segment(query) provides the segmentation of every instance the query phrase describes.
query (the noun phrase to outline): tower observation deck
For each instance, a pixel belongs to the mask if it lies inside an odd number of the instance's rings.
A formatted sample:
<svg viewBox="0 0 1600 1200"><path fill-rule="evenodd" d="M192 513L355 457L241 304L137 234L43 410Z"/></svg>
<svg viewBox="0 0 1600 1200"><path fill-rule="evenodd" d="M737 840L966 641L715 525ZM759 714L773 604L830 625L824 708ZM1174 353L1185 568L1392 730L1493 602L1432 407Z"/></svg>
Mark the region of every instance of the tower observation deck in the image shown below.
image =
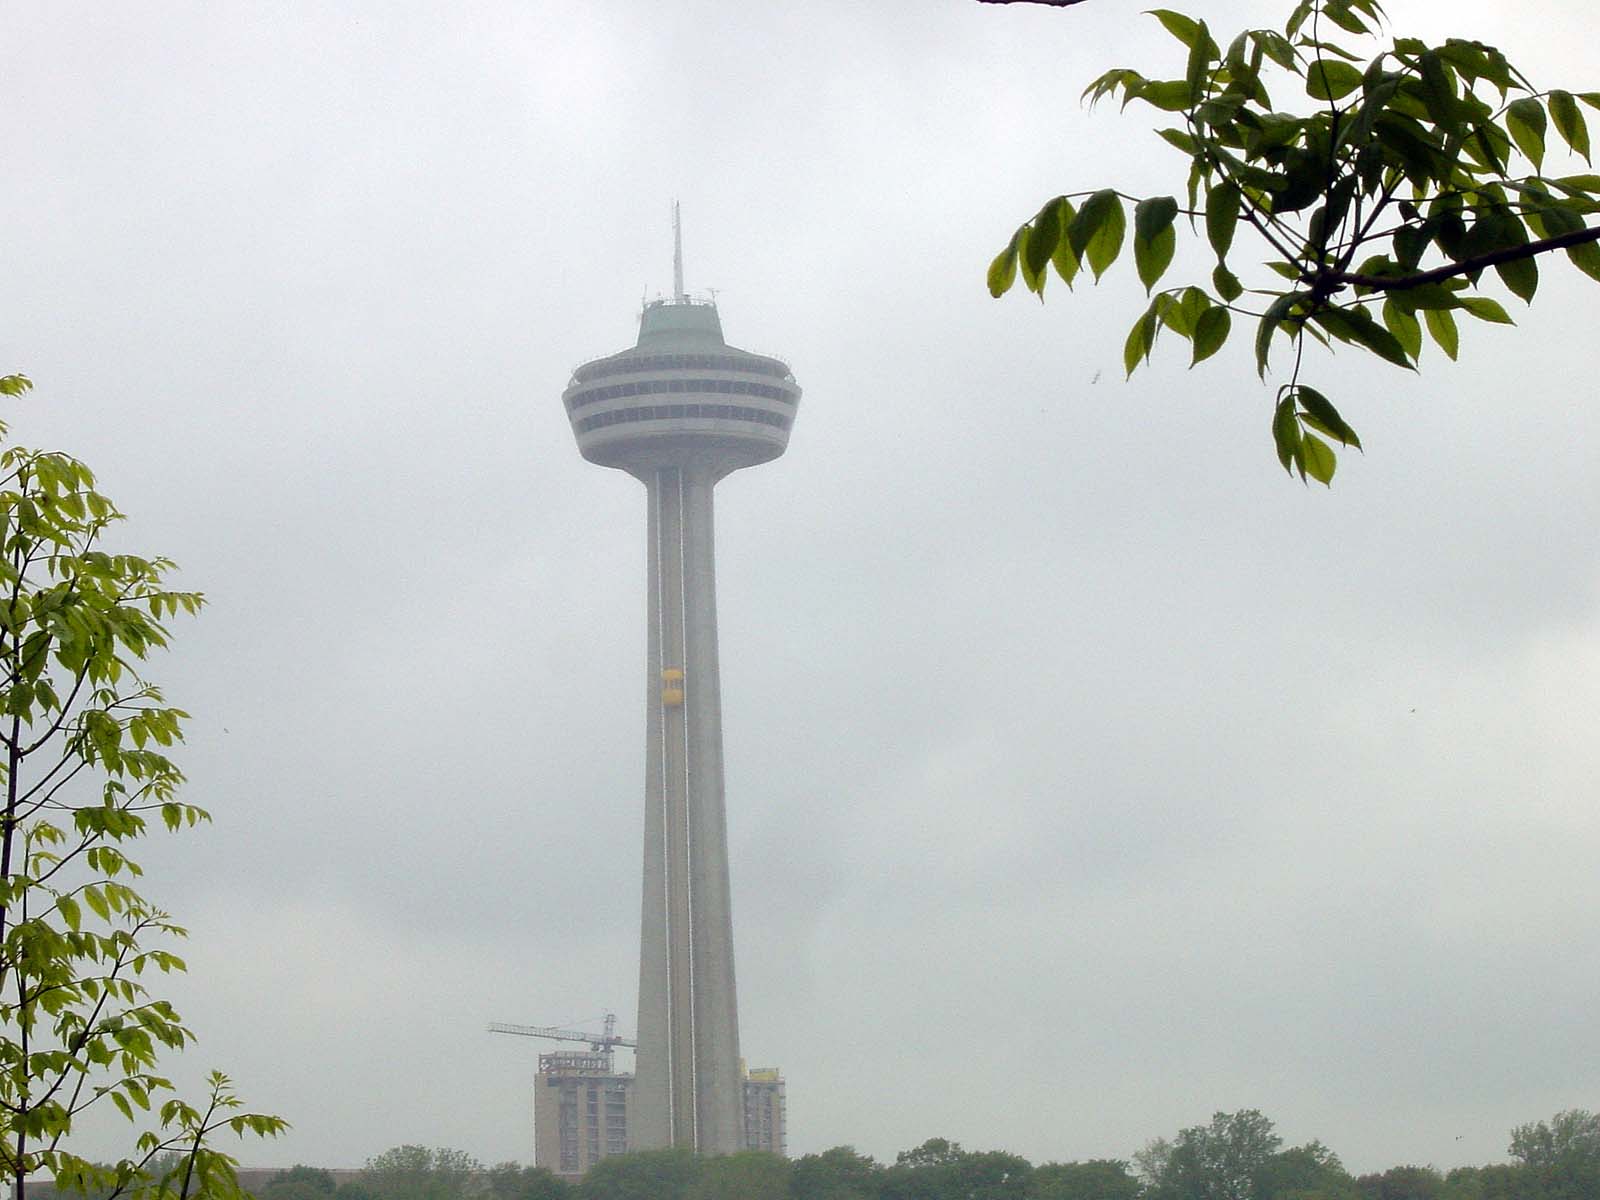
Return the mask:
<svg viewBox="0 0 1600 1200"><path fill-rule="evenodd" d="M726 831L714 571L713 488L727 474L783 454L801 393L786 363L726 345L716 305L684 294L679 267L676 296L645 305L636 346L577 368L563 396L581 454L591 462L626 471L646 485L648 506L648 622L646 679L646 767L641 954L635 1104L629 1139L631 1150L681 1146L707 1153L731 1153L744 1148L744 1085L741 1079Z"/></svg>

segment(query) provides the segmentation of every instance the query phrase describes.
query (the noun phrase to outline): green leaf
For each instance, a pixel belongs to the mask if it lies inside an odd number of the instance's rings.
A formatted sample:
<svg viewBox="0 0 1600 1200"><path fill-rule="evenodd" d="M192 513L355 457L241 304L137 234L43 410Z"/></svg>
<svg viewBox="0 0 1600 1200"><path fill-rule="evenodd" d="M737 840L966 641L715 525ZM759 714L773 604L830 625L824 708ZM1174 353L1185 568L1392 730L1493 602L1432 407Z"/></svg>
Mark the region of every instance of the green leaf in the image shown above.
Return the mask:
<svg viewBox="0 0 1600 1200"><path fill-rule="evenodd" d="M1456 360L1459 347L1459 335L1455 320L1449 310L1435 309L1424 310L1424 318L1428 331L1435 341L1452 361Z"/></svg>
<svg viewBox="0 0 1600 1200"><path fill-rule="evenodd" d="M1220 263L1225 260L1231 246L1240 212L1241 194L1238 186L1230 180L1223 180L1212 186L1207 193L1205 219L1208 239Z"/></svg>
<svg viewBox="0 0 1600 1200"><path fill-rule="evenodd" d="M1424 284L1391 292L1389 298L1399 307L1409 312L1414 312L1429 309L1449 309L1459 307L1460 303L1457 293L1460 282L1453 280L1445 283ZM1450 283L1458 283L1458 288L1451 287Z"/></svg>
<svg viewBox="0 0 1600 1200"><path fill-rule="evenodd" d="M1358 35L1368 34L1372 29L1351 10L1352 5L1346 0L1325 0L1323 7L1323 16L1346 31Z"/></svg>
<svg viewBox="0 0 1600 1200"><path fill-rule="evenodd" d="M1201 25L1192 18L1172 10L1164 9L1148 10L1147 15L1155 16L1162 26L1187 48L1193 46L1200 35Z"/></svg>
<svg viewBox="0 0 1600 1200"><path fill-rule="evenodd" d="M1281 296L1272 303L1260 319L1256 335L1255 350L1259 376L1264 378L1267 365L1272 335L1278 326L1287 318L1292 307L1301 297L1301 293L1291 293Z"/></svg>
<svg viewBox="0 0 1600 1200"><path fill-rule="evenodd" d="M1459 301L1459 307L1481 320L1493 323L1511 325L1516 324L1500 304L1491 298L1476 296L1462 296Z"/></svg>
<svg viewBox="0 0 1600 1200"><path fill-rule="evenodd" d="M1174 128L1168 128L1156 131L1160 137L1185 154L1193 155L1197 149L1197 144L1193 136L1182 130Z"/></svg>
<svg viewBox="0 0 1600 1200"><path fill-rule="evenodd" d="M1362 346L1395 365L1411 369L1412 364L1397 337L1375 321L1362 307L1320 309L1311 319L1332 336L1348 343Z"/></svg>
<svg viewBox="0 0 1600 1200"><path fill-rule="evenodd" d="M1546 201L1543 206L1525 213L1525 218L1541 237L1553 237L1581 231L1585 226L1582 215L1568 204Z"/></svg>
<svg viewBox="0 0 1600 1200"><path fill-rule="evenodd" d="M1189 53L1185 79L1190 104L1198 104L1205 94L1205 82L1217 49L1208 32L1205 22L1201 21Z"/></svg>
<svg viewBox="0 0 1600 1200"><path fill-rule="evenodd" d="M83 889L82 896L84 901L93 912L103 920L109 920L111 909L101 889L95 886L90 886Z"/></svg>
<svg viewBox="0 0 1600 1200"><path fill-rule="evenodd" d="M1269 30L1255 30L1249 32L1253 44L1263 51L1267 57L1286 70L1295 70L1295 54L1292 44L1280 34Z"/></svg>
<svg viewBox="0 0 1600 1200"><path fill-rule="evenodd" d="M1129 100L1137 98L1164 112L1182 112L1190 107L1190 86L1185 80L1149 81L1128 90L1127 95Z"/></svg>
<svg viewBox="0 0 1600 1200"><path fill-rule="evenodd" d="M1215 354L1225 342L1231 331L1231 315L1228 309L1220 306L1214 306L1207 309L1196 322L1193 337L1193 353L1191 367Z"/></svg>
<svg viewBox="0 0 1600 1200"><path fill-rule="evenodd" d="M1131 376L1141 360L1148 360L1152 349L1157 329L1156 307L1153 303L1132 326L1124 345L1123 360L1127 378Z"/></svg>
<svg viewBox="0 0 1600 1200"><path fill-rule="evenodd" d="M1335 453L1329 445L1314 434L1308 432L1303 434L1300 446L1300 459L1303 469L1303 474L1310 476L1326 486L1330 486L1337 465Z"/></svg>
<svg viewBox="0 0 1600 1200"><path fill-rule="evenodd" d="M1525 302L1530 303L1536 291L1538 283L1538 267L1533 257L1496 264L1495 270L1509 290Z"/></svg>
<svg viewBox="0 0 1600 1200"><path fill-rule="evenodd" d="M1291 473L1300 463L1300 450L1302 431L1296 415L1296 408L1293 398L1289 396L1279 401L1275 408L1272 424L1272 432L1278 457L1286 472ZM1301 466L1302 479L1305 471Z"/></svg>
<svg viewBox="0 0 1600 1200"><path fill-rule="evenodd" d="M63 895L57 898L56 906L61 915L64 922L71 931L75 932L79 931L81 923L81 909L76 900L69 896Z"/></svg>
<svg viewBox="0 0 1600 1200"><path fill-rule="evenodd" d="M1136 265L1141 282L1145 284L1148 294L1172 261L1175 252L1176 236L1173 228L1169 226L1158 234L1151 243L1135 242Z"/></svg>
<svg viewBox="0 0 1600 1200"><path fill-rule="evenodd" d="M1164 272L1172 260L1175 249L1175 233L1172 225L1178 208L1176 200L1170 196L1158 196L1140 201L1135 210L1134 233L1134 249L1137 271L1148 292Z"/></svg>
<svg viewBox="0 0 1600 1200"><path fill-rule="evenodd" d="M1600 194L1600 175L1592 174L1580 174L1555 178L1553 182L1559 187L1570 194L1577 193Z"/></svg>
<svg viewBox="0 0 1600 1200"><path fill-rule="evenodd" d="M1070 289L1080 266L1078 255L1074 252L1069 236L1059 236L1051 260L1056 272ZM1059 202L1059 219L1062 230L1069 229L1076 215L1075 210L1069 201L1062 197Z"/></svg>
<svg viewBox="0 0 1600 1200"><path fill-rule="evenodd" d="M1120 197L1112 189L1104 189L1089 196L1073 221L1068 233L1072 247L1081 259L1086 259L1097 281L1120 253L1126 229L1126 219Z"/></svg>
<svg viewBox="0 0 1600 1200"><path fill-rule="evenodd" d="M1080 98L1087 100L1091 107L1106 95L1115 91L1119 86L1124 89L1125 97L1130 98L1146 80L1138 73L1126 68L1115 68L1106 72L1086 86Z"/></svg>
<svg viewBox="0 0 1600 1200"><path fill-rule="evenodd" d="M1031 223L1019 247L1020 266L1024 281L1029 290L1041 296L1048 277L1047 270L1060 238L1061 230L1056 202L1052 201L1042 207Z"/></svg>
<svg viewBox="0 0 1600 1200"><path fill-rule="evenodd" d="M1298 212L1324 195L1328 181L1326 156L1304 149L1292 148L1284 156L1285 176L1283 186L1271 195L1271 207L1274 214Z"/></svg>
<svg viewBox="0 0 1600 1200"><path fill-rule="evenodd" d="M1442 55L1433 50L1426 50L1418 59L1421 98L1432 121L1442 129L1454 129L1458 127L1458 101L1455 93L1453 76Z"/></svg>
<svg viewBox="0 0 1600 1200"><path fill-rule="evenodd" d="M1171 227L1178 210L1177 201L1171 196L1158 196L1141 200L1136 207L1134 227L1136 240L1151 241L1163 230Z"/></svg>
<svg viewBox="0 0 1600 1200"><path fill-rule="evenodd" d="M1506 111L1506 127L1518 147L1533 165L1536 171L1541 169L1545 146L1546 116L1543 107L1535 97L1524 97L1510 104Z"/></svg>
<svg viewBox="0 0 1600 1200"><path fill-rule="evenodd" d="M1168 291L1154 300L1161 325L1186 339L1192 339L1196 322L1211 305L1211 301L1202 289L1191 286L1178 291Z"/></svg>
<svg viewBox="0 0 1600 1200"><path fill-rule="evenodd" d="M1314 8L1313 0L1299 0L1287 19L1284 29L1286 37L1292 39L1298 34L1303 24L1312 14Z"/></svg>
<svg viewBox="0 0 1600 1200"><path fill-rule="evenodd" d="M1013 285L1017 272L1019 243L1023 232L1019 229L1013 236L1009 244L993 261L988 270L987 279L988 287L992 297L999 298Z"/></svg>
<svg viewBox="0 0 1600 1200"><path fill-rule="evenodd" d="M1572 94L1561 90L1551 90L1548 99L1550 115L1563 139L1572 150L1588 161L1590 157L1590 140L1585 120Z"/></svg>
<svg viewBox="0 0 1600 1200"><path fill-rule="evenodd" d="M1301 408L1305 410L1301 415L1301 420L1345 445L1361 448L1359 438L1324 395L1307 385L1301 384L1294 387L1294 396Z"/></svg>
<svg viewBox="0 0 1600 1200"><path fill-rule="evenodd" d="M1218 294L1224 301L1231 302L1237 299L1244 291L1241 283L1236 276L1223 265L1219 263L1212 273L1213 284Z"/></svg>
<svg viewBox="0 0 1600 1200"><path fill-rule="evenodd" d="M1415 361L1419 358L1422 344L1421 325L1414 313L1397 304L1391 295L1384 303L1382 311L1385 326L1394 335L1410 358Z"/></svg>
<svg viewBox="0 0 1600 1200"><path fill-rule="evenodd" d="M1600 280L1600 245L1590 242L1567 248L1568 257L1577 268L1595 280Z"/></svg>
<svg viewBox="0 0 1600 1200"><path fill-rule="evenodd" d="M1305 88L1307 95L1315 99L1327 101L1340 99L1362 86L1363 72L1346 61L1322 57L1307 66Z"/></svg>
<svg viewBox="0 0 1600 1200"><path fill-rule="evenodd" d="M1432 239L1431 225L1425 224L1409 224L1396 230L1393 236L1393 241L1396 259L1404 268L1415 269Z"/></svg>

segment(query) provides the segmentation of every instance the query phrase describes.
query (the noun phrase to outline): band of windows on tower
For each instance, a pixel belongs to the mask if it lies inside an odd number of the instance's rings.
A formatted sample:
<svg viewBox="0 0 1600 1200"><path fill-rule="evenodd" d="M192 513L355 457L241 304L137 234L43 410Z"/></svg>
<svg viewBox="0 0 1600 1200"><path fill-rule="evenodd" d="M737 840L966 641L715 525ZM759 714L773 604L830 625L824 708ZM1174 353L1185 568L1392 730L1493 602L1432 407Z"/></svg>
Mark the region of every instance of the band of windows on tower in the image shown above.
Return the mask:
<svg viewBox="0 0 1600 1200"><path fill-rule="evenodd" d="M613 356L577 368L573 373L573 383L579 383L619 374L674 369L725 370L767 375L786 380L793 378L790 368L780 361L764 359L751 355L666 354L646 355L635 354L619 357Z"/></svg>
<svg viewBox="0 0 1600 1200"><path fill-rule="evenodd" d="M745 380L693 378L678 379L639 380L567 393L566 404L569 412L596 402L639 395L671 393L702 394L732 394L756 396L792 405L796 402L793 390Z"/></svg>
<svg viewBox="0 0 1600 1200"><path fill-rule="evenodd" d="M736 406L716 405L671 405L622 409L596 414L576 422L574 427L579 434L606 426L647 421L692 418L705 418L749 421L787 430L793 417L764 410Z"/></svg>

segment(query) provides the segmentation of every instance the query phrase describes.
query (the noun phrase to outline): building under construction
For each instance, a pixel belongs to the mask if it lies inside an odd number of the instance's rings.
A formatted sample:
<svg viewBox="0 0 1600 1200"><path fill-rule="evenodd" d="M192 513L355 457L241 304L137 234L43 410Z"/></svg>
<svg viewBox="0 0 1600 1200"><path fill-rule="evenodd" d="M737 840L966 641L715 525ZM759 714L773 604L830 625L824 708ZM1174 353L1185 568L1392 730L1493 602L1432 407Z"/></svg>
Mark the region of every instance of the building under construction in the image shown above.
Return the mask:
<svg viewBox="0 0 1600 1200"><path fill-rule="evenodd" d="M745 1144L747 1149L764 1151L787 1157L785 1083L778 1068L753 1068L746 1073L743 1085L745 1121Z"/></svg>
<svg viewBox="0 0 1600 1200"><path fill-rule="evenodd" d="M616 1071L613 1052L616 1047L633 1048L636 1042L615 1033L616 1015L607 1013L602 1035L557 1027L491 1024L490 1031L562 1041L588 1042L588 1050L558 1051L539 1054L533 1104L535 1164L570 1180L577 1179L602 1158L635 1149L637 1097L634 1074ZM744 1148L786 1156L786 1085L778 1068L742 1069Z"/></svg>
<svg viewBox="0 0 1600 1200"><path fill-rule="evenodd" d="M572 1180L580 1177L601 1158L629 1150L629 1122L636 1104L633 1074L615 1072L610 1055L579 1051L559 1051L540 1055L534 1098L535 1165ZM786 1102L784 1081L778 1068L750 1069L743 1082L746 1148L786 1155Z"/></svg>
<svg viewBox="0 0 1600 1200"><path fill-rule="evenodd" d="M540 1055L534 1097L535 1164L566 1177L579 1177L603 1157L627 1151L629 1118L634 1096L633 1075L615 1073L610 1052L559 1051Z"/></svg>

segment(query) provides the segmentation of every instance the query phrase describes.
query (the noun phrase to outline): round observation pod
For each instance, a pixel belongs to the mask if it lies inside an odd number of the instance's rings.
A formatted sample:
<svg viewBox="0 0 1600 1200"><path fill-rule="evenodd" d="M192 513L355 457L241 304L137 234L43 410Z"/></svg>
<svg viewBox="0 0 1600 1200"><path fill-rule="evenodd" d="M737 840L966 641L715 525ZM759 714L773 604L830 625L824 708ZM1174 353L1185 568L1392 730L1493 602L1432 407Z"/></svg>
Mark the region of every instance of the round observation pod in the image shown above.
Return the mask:
<svg viewBox="0 0 1600 1200"><path fill-rule="evenodd" d="M726 345L715 303L682 295L645 305L636 347L577 367L562 397L581 453L589 461L638 474L668 466L708 461L721 474L774 459L784 452L801 393L788 366L783 361Z"/></svg>

